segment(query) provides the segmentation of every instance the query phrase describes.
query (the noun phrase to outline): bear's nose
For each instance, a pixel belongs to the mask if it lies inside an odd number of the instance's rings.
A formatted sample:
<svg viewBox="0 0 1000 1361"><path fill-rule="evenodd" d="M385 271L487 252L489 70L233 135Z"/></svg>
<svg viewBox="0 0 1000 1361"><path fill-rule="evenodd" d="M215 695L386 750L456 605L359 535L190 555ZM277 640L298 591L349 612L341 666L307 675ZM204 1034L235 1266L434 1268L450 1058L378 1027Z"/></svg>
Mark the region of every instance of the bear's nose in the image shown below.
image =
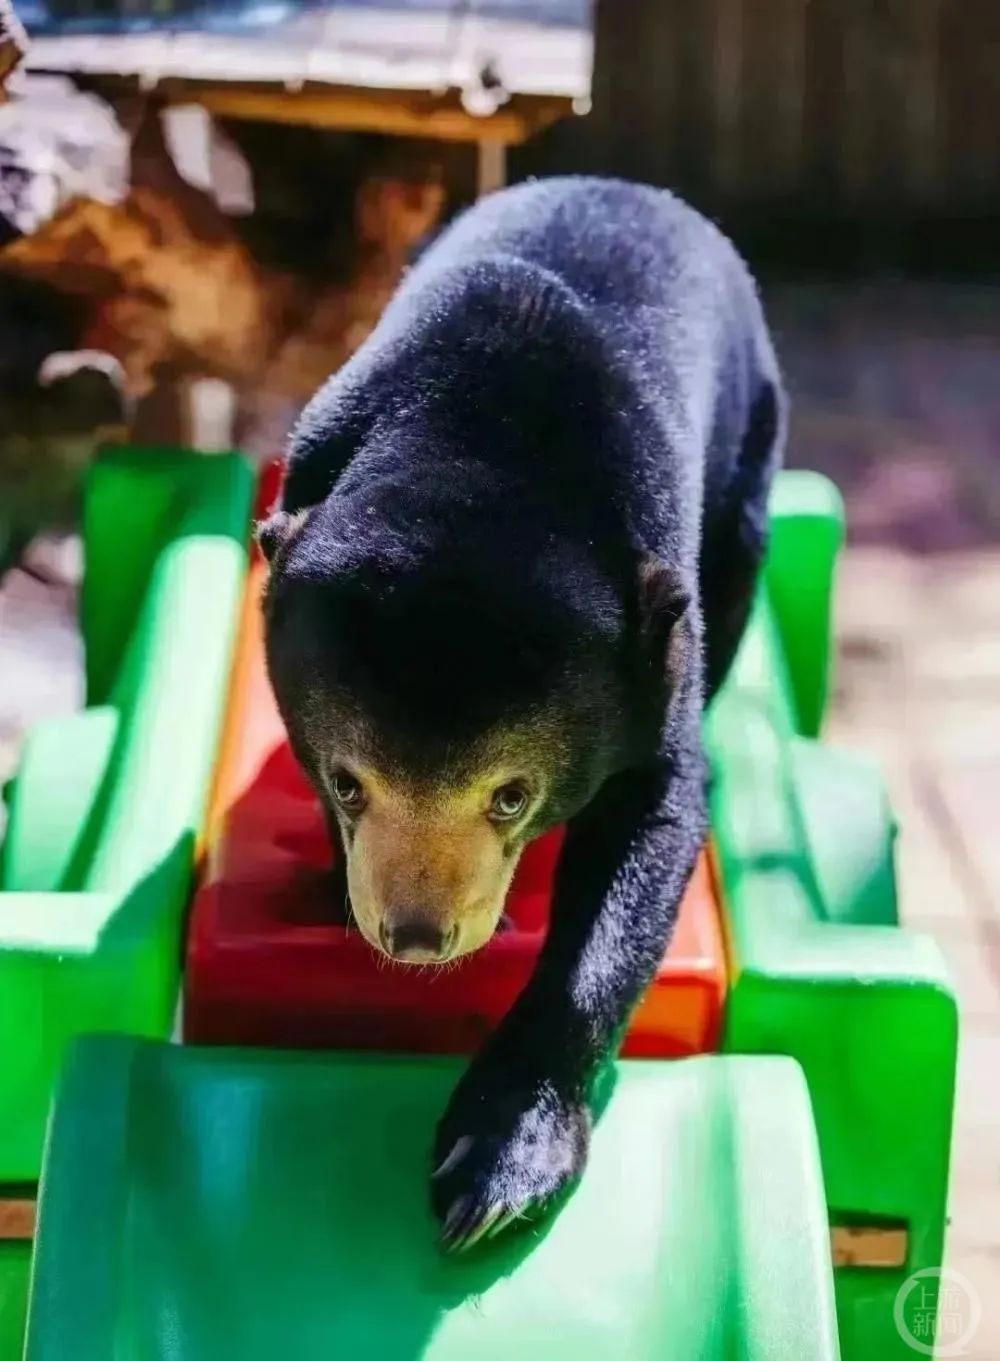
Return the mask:
<svg viewBox="0 0 1000 1361"><path fill-rule="evenodd" d="M445 930L439 925L424 917L400 917L392 923L382 923L379 933L382 946L386 953L396 959L412 962L432 962L445 960L451 952L456 932L455 927Z"/></svg>

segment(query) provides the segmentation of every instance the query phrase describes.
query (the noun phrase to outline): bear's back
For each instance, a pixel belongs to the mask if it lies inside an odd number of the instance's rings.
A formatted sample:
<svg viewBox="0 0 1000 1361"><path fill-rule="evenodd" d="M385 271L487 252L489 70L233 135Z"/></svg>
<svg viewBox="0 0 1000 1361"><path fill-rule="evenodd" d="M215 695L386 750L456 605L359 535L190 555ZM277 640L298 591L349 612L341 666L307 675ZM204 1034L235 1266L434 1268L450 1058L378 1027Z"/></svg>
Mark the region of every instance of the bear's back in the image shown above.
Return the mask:
<svg viewBox="0 0 1000 1361"><path fill-rule="evenodd" d="M701 288L718 294L720 288L750 284L746 269L731 243L704 217L667 190L615 180L569 176L526 182L485 198L461 215L436 241L414 273L415 284L426 267L429 272L464 267L480 257L508 255L554 273L585 302L632 307L663 307L683 296L686 306Z"/></svg>

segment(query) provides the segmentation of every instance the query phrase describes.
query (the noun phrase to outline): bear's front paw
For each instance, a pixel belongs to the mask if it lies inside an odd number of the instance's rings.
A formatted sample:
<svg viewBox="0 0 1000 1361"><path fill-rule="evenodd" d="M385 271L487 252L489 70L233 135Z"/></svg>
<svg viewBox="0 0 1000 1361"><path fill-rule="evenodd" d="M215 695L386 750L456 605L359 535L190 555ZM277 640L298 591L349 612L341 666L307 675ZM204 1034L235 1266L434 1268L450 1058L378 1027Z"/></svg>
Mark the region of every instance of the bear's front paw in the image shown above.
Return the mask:
<svg viewBox="0 0 1000 1361"><path fill-rule="evenodd" d="M566 1100L545 1080L523 1084L511 1075L505 1083L503 1074L479 1075L474 1065L461 1081L437 1130L432 1188L433 1206L442 1226L442 1243L449 1251L468 1248L488 1234L491 1238L515 1221L535 1217L580 1177L586 1160L591 1119L586 1106Z"/></svg>

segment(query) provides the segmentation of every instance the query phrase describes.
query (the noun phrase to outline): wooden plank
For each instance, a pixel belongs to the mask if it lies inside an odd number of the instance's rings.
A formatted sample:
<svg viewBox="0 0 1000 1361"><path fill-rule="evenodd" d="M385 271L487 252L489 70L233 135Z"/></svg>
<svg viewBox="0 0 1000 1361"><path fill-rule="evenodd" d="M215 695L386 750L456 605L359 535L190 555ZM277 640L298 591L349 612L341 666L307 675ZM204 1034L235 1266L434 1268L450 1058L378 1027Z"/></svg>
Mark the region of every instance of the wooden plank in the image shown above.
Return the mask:
<svg viewBox="0 0 1000 1361"><path fill-rule="evenodd" d="M757 198L786 191L798 174L801 156L806 49L805 9L801 0L744 0L744 11L740 77L742 97L738 132L745 193Z"/></svg>
<svg viewBox="0 0 1000 1361"><path fill-rule="evenodd" d="M504 144L490 139L484 139L478 143L477 162L477 195L480 197L503 188L507 182L506 149Z"/></svg>
<svg viewBox="0 0 1000 1361"><path fill-rule="evenodd" d="M650 4L645 0L598 0L593 108L585 129L588 136L596 135L595 155L590 159L595 169L683 189L677 181L677 147L687 130L681 126L678 111L679 60L678 25L684 22L673 0Z"/></svg>
<svg viewBox="0 0 1000 1361"><path fill-rule="evenodd" d="M875 131L873 124L874 113L871 96L871 66L878 50L879 34L872 29L879 24L881 17L870 11L864 0L843 0L840 13L843 62L837 150L842 194L849 203L856 207L864 197L870 181L870 153Z"/></svg>
<svg viewBox="0 0 1000 1361"><path fill-rule="evenodd" d="M635 66L620 73L619 91L622 98L623 135L645 162L647 157L654 182L675 186L683 194L685 186L678 181L678 148L689 131L682 125L680 92L683 73L678 29L686 22L687 6L681 12L674 0L651 4L639 0L632 41L635 48ZM629 118L629 109L641 100L642 119ZM618 5L622 0L607 0L608 4ZM642 170L639 177L646 178L646 171Z"/></svg>
<svg viewBox="0 0 1000 1361"><path fill-rule="evenodd" d="M838 150L841 120L845 96L844 67L844 37L840 0L813 0L806 10L804 97L804 149L805 171L801 187L814 201L835 200L839 197L840 173Z"/></svg>
<svg viewBox="0 0 1000 1361"><path fill-rule="evenodd" d="M614 165L619 165L621 174L629 174L629 168L621 163L617 156L623 112L618 106L618 93L623 71L630 68L634 51L634 24L623 20L623 11L632 6L633 0L596 0L596 44L594 56L592 107L585 129L585 144L581 159L596 171L608 173Z"/></svg>
<svg viewBox="0 0 1000 1361"><path fill-rule="evenodd" d="M32 1197L20 1194L12 1197L0 1197L0 1241L30 1241L34 1235L36 1215L36 1200Z"/></svg>
<svg viewBox="0 0 1000 1361"><path fill-rule="evenodd" d="M831 1249L834 1267L845 1267L877 1269L900 1268L906 1264L908 1247L908 1234L905 1226L845 1225L830 1226Z"/></svg>
<svg viewBox="0 0 1000 1361"><path fill-rule="evenodd" d="M907 133L907 116L914 64L913 19L920 16L913 0L882 0L881 6L865 15L860 47L863 57L861 104L867 115L865 121L862 193L867 202L879 207L898 203L907 190L910 177L910 148Z"/></svg>
<svg viewBox="0 0 1000 1361"><path fill-rule="evenodd" d="M903 155L907 171L908 198L918 203L929 201L936 196L940 170L939 152L940 134L940 32L942 7L948 0L908 0L907 14L910 50L907 75L902 95Z"/></svg>
<svg viewBox="0 0 1000 1361"><path fill-rule="evenodd" d="M774 181L779 190L786 191L793 186L798 176L802 158L805 87L806 6L799 0L779 0L775 28L782 35L780 47L773 50Z"/></svg>
<svg viewBox="0 0 1000 1361"><path fill-rule="evenodd" d="M716 180L716 170L713 162L715 79L715 0L704 0L701 4L685 9L674 26L674 70L675 74L674 113L677 130L672 151L672 159L678 186L697 201L704 202L711 196Z"/></svg>
<svg viewBox="0 0 1000 1361"><path fill-rule="evenodd" d="M1000 7L995 4L946 3L941 15L942 71L942 93L941 108L945 142L940 159L949 181L941 187L940 197L954 206L956 201L973 207L998 201L997 125L1000 120L1000 84L997 80L997 54L1000 50Z"/></svg>
<svg viewBox="0 0 1000 1361"><path fill-rule="evenodd" d="M539 130L572 112L572 104L564 99L515 96L487 118L468 113L456 99L437 98L419 93L383 95L360 89L307 88L294 93L259 87L171 80L159 87L158 92L172 102L197 102L215 116L346 131L364 131L475 144L487 140L504 145L519 144Z"/></svg>
<svg viewBox="0 0 1000 1361"><path fill-rule="evenodd" d="M926 199L930 171L936 161L936 92L937 38L940 13L939 0L884 0L876 8L857 0L843 4L845 86L840 121L840 158L842 181L851 200L874 210L894 209L902 202Z"/></svg>
<svg viewBox="0 0 1000 1361"><path fill-rule="evenodd" d="M743 52L745 9L744 0L715 0L713 11L715 26L714 36L713 105L715 183L722 195L730 200L739 193L742 186L743 163L740 132L743 103Z"/></svg>

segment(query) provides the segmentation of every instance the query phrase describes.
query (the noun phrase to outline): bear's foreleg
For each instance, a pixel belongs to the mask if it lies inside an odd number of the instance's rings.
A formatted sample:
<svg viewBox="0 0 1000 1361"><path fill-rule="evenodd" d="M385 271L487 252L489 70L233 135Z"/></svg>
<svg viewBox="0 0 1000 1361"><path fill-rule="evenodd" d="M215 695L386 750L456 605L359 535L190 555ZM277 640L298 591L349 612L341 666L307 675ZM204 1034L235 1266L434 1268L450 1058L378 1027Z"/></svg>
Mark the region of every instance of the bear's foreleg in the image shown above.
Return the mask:
<svg viewBox="0 0 1000 1361"><path fill-rule="evenodd" d="M550 930L536 973L507 1017L459 1082L437 1132L432 1194L446 1247L460 1249L544 1208L576 1182L586 1161L591 1119L589 1104L596 1077L616 1048L632 1009L660 962L707 827L704 763L696 740L684 762L615 777L570 825L560 867Z"/></svg>

